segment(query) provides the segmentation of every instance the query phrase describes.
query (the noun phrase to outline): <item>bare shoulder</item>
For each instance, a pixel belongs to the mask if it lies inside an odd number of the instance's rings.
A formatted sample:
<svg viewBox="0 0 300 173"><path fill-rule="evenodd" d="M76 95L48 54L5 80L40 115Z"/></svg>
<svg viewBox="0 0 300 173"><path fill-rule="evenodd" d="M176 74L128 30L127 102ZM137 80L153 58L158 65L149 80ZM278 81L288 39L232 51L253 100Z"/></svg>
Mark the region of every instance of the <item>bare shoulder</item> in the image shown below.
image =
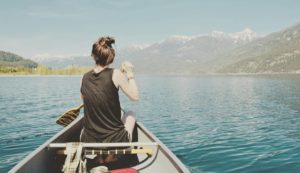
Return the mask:
<svg viewBox="0 0 300 173"><path fill-rule="evenodd" d="M114 69L113 72L112 79L114 83L117 88L120 86L123 76L123 73L118 69Z"/></svg>
<svg viewBox="0 0 300 173"><path fill-rule="evenodd" d="M114 69L113 74L113 79L116 80L120 80L124 78L124 74L118 69Z"/></svg>
<svg viewBox="0 0 300 173"><path fill-rule="evenodd" d="M122 72L118 69L114 69L113 74L113 75L117 76L121 76L122 74Z"/></svg>

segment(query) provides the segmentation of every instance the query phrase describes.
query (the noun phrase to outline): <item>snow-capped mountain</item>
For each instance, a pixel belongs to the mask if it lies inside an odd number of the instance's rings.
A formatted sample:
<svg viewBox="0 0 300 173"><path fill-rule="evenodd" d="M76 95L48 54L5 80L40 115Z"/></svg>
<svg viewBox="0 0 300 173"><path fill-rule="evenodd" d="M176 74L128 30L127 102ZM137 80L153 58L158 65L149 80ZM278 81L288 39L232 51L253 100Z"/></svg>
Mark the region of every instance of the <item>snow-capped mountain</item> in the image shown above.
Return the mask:
<svg viewBox="0 0 300 173"><path fill-rule="evenodd" d="M220 31L214 31L210 34L212 37L219 38L223 38L232 39L235 43L240 44L245 44L250 42L258 38L257 34L249 28L245 28L243 31L232 33L227 33Z"/></svg>
<svg viewBox="0 0 300 173"><path fill-rule="evenodd" d="M235 49L227 54L223 55L220 60L216 62L219 69L217 72L228 73L255 73L294 72L300 73L300 23L295 25L278 32L273 33L266 36L262 38L255 40L248 44L243 45Z"/></svg>
<svg viewBox="0 0 300 173"><path fill-rule="evenodd" d="M247 43L252 41L256 39L257 38L258 38L256 33L250 29L248 28L244 29L243 31L230 34L229 34L231 38L235 40L235 42Z"/></svg>

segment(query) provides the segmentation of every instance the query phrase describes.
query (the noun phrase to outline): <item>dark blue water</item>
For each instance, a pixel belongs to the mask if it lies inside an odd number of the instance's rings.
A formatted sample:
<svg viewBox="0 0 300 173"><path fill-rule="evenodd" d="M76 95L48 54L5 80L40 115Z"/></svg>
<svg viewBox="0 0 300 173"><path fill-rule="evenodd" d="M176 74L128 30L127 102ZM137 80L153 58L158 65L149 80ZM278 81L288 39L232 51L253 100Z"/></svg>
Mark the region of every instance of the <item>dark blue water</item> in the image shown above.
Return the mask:
<svg viewBox="0 0 300 173"><path fill-rule="evenodd" d="M299 172L300 168L300 75L273 75L271 76L197 76L193 77L159 76L138 76L137 81L139 85L141 98L139 103L135 104L131 103L122 95L123 108L136 110L138 119L142 123L169 147L187 166L193 172ZM80 77L0 77L0 168L0 172L6 172L19 161L62 128L54 123L59 114L70 108L80 104L79 88L80 82Z"/></svg>

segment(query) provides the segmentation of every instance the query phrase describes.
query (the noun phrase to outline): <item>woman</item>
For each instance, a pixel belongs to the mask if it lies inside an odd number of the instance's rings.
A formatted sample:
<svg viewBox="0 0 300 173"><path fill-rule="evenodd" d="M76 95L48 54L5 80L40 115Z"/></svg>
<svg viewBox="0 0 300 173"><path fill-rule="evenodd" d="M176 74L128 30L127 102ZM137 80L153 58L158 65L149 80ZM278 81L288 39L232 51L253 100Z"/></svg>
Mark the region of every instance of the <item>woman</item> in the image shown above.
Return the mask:
<svg viewBox="0 0 300 173"><path fill-rule="evenodd" d="M116 41L110 37L101 37L93 44L92 51L92 56L94 59L96 65L94 69L84 74L82 79L81 94L84 104L84 120L83 129L80 137L80 141L85 142L130 142L132 138L132 134L135 123L135 116L132 111L126 112L121 119L121 110L118 92L119 88L133 101L139 101L139 95L133 72L133 66L131 63L127 62L122 63L121 70L109 68L109 65L114 62L115 55L115 51L112 46Z"/></svg>

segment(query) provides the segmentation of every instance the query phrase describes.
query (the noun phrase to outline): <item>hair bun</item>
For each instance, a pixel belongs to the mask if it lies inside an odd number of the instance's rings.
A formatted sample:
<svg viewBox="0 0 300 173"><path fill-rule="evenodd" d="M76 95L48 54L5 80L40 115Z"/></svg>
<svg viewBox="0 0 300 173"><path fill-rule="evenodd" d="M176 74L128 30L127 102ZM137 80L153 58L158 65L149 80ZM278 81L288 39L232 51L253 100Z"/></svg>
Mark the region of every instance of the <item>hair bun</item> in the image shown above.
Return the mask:
<svg viewBox="0 0 300 173"><path fill-rule="evenodd" d="M108 47L112 48L112 44L116 43L115 42L115 39L111 37L102 37L98 39L98 44L101 46Z"/></svg>
<svg viewBox="0 0 300 173"><path fill-rule="evenodd" d="M106 39L105 43L109 46L111 47L111 45L115 43L115 39L111 37L106 37Z"/></svg>

